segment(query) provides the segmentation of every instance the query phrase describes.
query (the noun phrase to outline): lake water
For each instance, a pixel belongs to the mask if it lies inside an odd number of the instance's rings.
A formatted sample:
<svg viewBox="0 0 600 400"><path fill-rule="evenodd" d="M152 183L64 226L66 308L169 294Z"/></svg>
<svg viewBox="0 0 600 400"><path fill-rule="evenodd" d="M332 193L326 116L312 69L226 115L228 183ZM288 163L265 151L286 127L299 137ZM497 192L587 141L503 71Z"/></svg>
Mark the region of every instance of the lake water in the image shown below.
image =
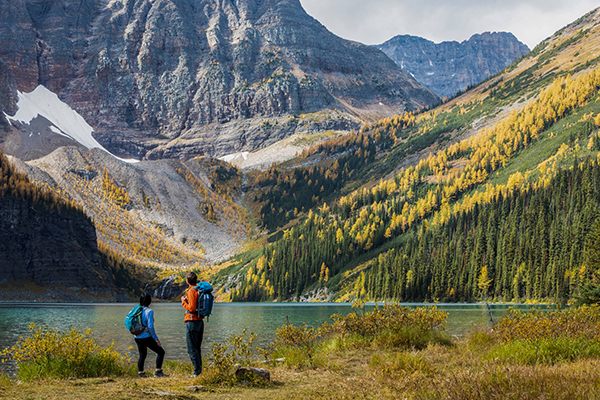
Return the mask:
<svg viewBox="0 0 600 400"><path fill-rule="evenodd" d="M0 304L0 350L16 343L18 337L27 333L29 324L34 323L64 330L73 326L94 329L93 336L101 346L107 346L114 342L116 350L122 353L129 352L133 358L137 358L137 350L133 337L124 327L124 317L135 304ZM265 345L273 341L276 329L287 322L297 325L319 326L333 314L346 314L353 311L350 304L328 303L215 303L213 313L205 324L205 331L203 345L203 355L209 349L212 341L222 342L232 334L241 334L245 328L257 335L257 344ZM186 350L184 316L183 310L179 304L151 304L155 314L155 328L161 342L166 351L166 360L189 361ZM476 304L438 304L438 308L448 313L447 331L450 335L461 336L475 328L489 326L489 317L484 305ZM493 316L496 321L504 315L510 307L530 309L530 305L491 305ZM427 305L410 303L405 305L412 307ZM375 306L367 305L365 309L370 310ZM149 360L153 359L153 353L149 352Z"/></svg>

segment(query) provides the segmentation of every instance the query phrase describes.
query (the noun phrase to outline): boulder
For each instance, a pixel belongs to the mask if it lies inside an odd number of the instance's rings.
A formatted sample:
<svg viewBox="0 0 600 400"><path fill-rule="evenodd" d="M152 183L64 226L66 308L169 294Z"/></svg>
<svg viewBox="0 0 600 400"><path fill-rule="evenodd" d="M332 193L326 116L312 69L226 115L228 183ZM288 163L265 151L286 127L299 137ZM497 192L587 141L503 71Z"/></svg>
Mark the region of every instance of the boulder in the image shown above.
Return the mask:
<svg viewBox="0 0 600 400"><path fill-rule="evenodd" d="M266 381L270 381L270 373L268 370L260 368L252 368L238 367L235 372L235 376L239 379L250 379L254 376L264 379Z"/></svg>

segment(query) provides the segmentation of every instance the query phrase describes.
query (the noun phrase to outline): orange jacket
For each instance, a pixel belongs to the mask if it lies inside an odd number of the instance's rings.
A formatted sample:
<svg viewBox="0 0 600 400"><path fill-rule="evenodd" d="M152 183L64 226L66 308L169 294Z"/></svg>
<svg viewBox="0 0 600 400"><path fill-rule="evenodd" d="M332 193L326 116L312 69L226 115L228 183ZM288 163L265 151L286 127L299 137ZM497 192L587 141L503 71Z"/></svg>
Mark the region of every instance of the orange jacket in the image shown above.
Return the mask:
<svg viewBox="0 0 600 400"><path fill-rule="evenodd" d="M195 313L197 309L198 291L194 289L195 286L190 285L187 290L187 295L182 301L182 306L186 311L184 318L184 322L190 321L201 320L204 318L199 316Z"/></svg>

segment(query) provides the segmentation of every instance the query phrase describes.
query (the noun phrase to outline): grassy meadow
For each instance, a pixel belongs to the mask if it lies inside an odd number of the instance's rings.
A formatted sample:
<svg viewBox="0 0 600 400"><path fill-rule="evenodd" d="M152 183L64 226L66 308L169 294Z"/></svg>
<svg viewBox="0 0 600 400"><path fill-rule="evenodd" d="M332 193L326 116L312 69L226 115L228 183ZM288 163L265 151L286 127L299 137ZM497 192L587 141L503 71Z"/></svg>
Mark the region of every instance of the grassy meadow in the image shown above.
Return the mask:
<svg viewBox="0 0 600 400"><path fill-rule="evenodd" d="M30 335L2 354L4 358L18 361L19 367L16 378L0 374L0 398L7 399L140 399L155 398L188 399L218 398L223 399L352 399L356 398L405 399L600 399L600 307L592 306L555 311L511 312L492 329L475 331L462 338L449 338L444 332L447 315L433 307L410 309L395 305L388 305L368 313L359 308L346 316L333 316L330 322L318 327L284 325L278 329L276 341L268 349L258 349L253 345L254 335L231 336L226 344L213 344L201 377L189 378L191 364L166 361L163 369L170 377L138 379L135 362L95 345L85 332L71 330L61 333L51 329L32 327ZM272 380L266 381L252 374L238 377L233 373L239 365L268 369ZM37 343L61 345L32 350L31 334Z"/></svg>

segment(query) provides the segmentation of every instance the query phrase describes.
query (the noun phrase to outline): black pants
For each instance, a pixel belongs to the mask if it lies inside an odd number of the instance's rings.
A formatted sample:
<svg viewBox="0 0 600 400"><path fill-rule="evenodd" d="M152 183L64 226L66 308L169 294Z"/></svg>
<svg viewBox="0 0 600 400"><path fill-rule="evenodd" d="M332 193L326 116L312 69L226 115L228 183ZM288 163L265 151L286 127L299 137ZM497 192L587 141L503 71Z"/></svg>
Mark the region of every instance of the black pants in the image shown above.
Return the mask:
<svg viewBox="0 0 600 400"><path fill-rule="evenodd" d="M202 365L201 346L203 337L204 325L203 320L198 320L196 321L190 321L186 322L186 332L187 350L191 360L194 367L194 374L198 375L202 373Z"/></svg>
<svg viewBox="0 0 600 400"><path fill-rule="evenodd" d="M147 352L148 348L149 348L157 354L156 363L156 369L161 369L164 360L165 352L163 348L159 346L157 342L151 337L147 337L149 338L137 339L136 337L135 341L137 345L139 353L138 364L138 371L140 372L144 371L144 366L145 360L147 356Z"/></svg>

